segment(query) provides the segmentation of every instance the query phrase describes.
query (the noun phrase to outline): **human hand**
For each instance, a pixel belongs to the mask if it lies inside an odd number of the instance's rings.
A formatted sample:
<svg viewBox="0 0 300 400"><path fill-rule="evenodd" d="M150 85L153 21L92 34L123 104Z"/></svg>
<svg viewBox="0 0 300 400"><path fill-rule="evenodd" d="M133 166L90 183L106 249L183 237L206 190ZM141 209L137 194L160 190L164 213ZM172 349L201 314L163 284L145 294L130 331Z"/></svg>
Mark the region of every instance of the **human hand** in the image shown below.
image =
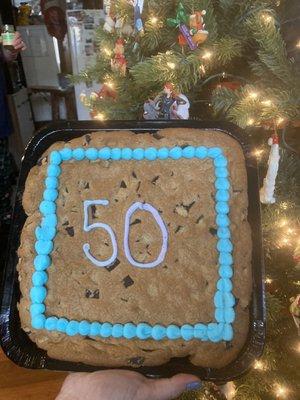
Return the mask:
<svg viewBox="0 0 300 400"><path fill-rule="evenodd" d="M170 400L175 398L186 390L196 390L201 387L201 383L198 378L192 375L182 374L176 375L169 379L148 379L136 372L121 370L108 370L91 373L74 373L69 375L64 382L60 392L55 400Z"/></svg>
<svg viewBox="0 0 300 400"><path fill-rule="evenodd" d="M14 48L15 49L11 51L14 53L20 53L18 52L22 51L26 50L26 46L23 40L22 39L21 34L19 32L15 32L15 35L14 40L12 44Z"/></svg>

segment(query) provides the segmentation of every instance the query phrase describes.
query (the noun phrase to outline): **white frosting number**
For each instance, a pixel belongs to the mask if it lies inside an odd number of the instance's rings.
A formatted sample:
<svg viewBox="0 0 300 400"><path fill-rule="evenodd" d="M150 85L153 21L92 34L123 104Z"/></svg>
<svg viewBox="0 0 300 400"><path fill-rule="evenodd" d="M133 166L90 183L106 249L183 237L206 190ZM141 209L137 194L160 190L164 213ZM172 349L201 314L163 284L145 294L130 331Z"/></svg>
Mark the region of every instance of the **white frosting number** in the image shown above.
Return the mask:
<svg viewBox="0 0 300 400"><path fill-rule="evenodd" d="M130 264L136 267L143 268L153 268L160 264L164 259L167 251L168 243L168 232L163 220L157 210L151 205L147 203L135 202L127 211L125 218L124 237L124 251L127 259ZM158 225L161 231L163 240L161 250L156 260L148 263L141 263L133 259L131 253L129 244L130 224L131 215L137 210L143 210L151 213ZM84 231L88 232L97 228L101 228L107 231L110 236L112 242L113 250L112 256L108 260L101 261L95 258L90 252L90 246L87 242L83 246L83 250L86 256L92 263L98 267L106 267L112 265L116 260L118 252L116 236L112 229L109 225L102 223L98 223L88 224L88 207L94 205L102 205L107 206L110 201L103 199L98 200L88 200L84 201Z"/></svg>

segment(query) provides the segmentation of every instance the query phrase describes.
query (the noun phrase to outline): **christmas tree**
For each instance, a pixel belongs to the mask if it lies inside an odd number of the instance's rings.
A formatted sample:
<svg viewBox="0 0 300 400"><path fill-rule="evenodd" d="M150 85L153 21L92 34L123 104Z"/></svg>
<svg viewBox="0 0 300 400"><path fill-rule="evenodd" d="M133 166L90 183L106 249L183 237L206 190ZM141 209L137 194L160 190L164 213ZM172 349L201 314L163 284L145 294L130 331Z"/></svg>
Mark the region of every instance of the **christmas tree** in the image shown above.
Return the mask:
<svg viewBox="0 0 300 400"><path fill-rule="evenodd" d="M244 133L253 145L253 152L257 157L262 175L266 172L268 156L267 138L273 135L270 143L275 150L275 158L270 156L270 167L261 197L264 203L276 203L263 205L263 237L265 250L267 307L267 339L263 357L255 362L246 376L222 387L207 383L201 392L183 395L184 399L297 399L300 391L299 384L300 380L299 367L300 342L295 324L299 327L300 307L299 295L300 291L299 271L300 265L299 212L300 165L296 150L296 132L300 122L300 36L286 35L286 26L299 23L297 2L273 0L134 0L106 0L105 4L107 16L105 22L95 33L99 48L96 63L75 77L73 81L98 82L102 84L101 92L81 95L83 103L90 109L92 117L99 120L115 119L187 118L187 105L191 105L189 111L190 119L227 119L244 128ZM162 106L162 98L168 90L176 95L177 107L176 112L168 113ZM279 161L279 169L274 196L273 189ZM178 112L180 103L185 106L183 114ZM294 142L288 143L290 136L294 134Z"/></svg>

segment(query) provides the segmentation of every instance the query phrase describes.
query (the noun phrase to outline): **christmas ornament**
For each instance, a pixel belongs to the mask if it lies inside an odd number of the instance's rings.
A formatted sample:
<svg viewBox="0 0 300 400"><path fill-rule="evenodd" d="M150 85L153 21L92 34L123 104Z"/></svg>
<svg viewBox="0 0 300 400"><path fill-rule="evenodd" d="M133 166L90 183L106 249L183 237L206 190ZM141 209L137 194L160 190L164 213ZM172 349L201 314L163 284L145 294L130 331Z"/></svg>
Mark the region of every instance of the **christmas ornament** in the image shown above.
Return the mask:
<svg viewBox="0 0 300 400"><path fill-rule="evenodd" d="M133 6L134 10L134 26L136 31L138 32L142 32L143 30L143 22L141 16L143 11L144 1L145 0L128 0L129 4L130 4Z"/></svg>
<svg viewBox="0 0 300 400"><path fill-rule="evenodd" d="M235 382L230 381L220 387L221 392L224 394L227 400L233 400L236 394L236 387L234 383Z"/></svg>
<svg viewBox="0 0 300 400"><path fill-rule="evenodd" d="M27 3L23 2L25 3L20 3L20 5L18 9L17 24L19 26L23 26L30 25L30 16L32 11L32 7Z"/></svg>
<svg viewBox="0 0 300 400"><path fill-rule="evenodd" d="M166 83L163 92L158 95L154 100L149 99L144 105L144 119L163 119L167 120L174 119L189 119L189 110L190 104L188 98L183 94L179 94L175 93L173 83Z"/></svg>
<svg viewBox="0 0 300 400"><path fill-rule="evenodd" d="M290 308L289 308L293 318L298 331L298 335L300 336L300 294L299 294L295 297L290 298L290 302L291 302Z"/></svg>
<svg viewBox="0 0 300 400"><path fill-rule="evenodd" d="M117 96L117 92L109 86L107 84L103 84L100 90L97 94L97 97L100 99L111 98L115 100Z"/></svg>
<svg viewBox="0 0 300 400"><path fill-rule="evenodd" d="M176 16L175 18L168 18L167 20L167 24L171 27L178 27L181 33L180 35L179 33L178 39L179 43L183 43L183 42L185 38L185 41L189 46L191 50L196 50L197 46L193 41L189 30L186 25L188 21L188 17L185 11L183 4L180 2L178 5L177 9Z"/></svg>
<svg viewBox="0 0 300 400"><path fill-rule="evenodd" d="M116 29L121 35L121 33L127 36L131 36L133 32L133 29L131 25L127 23L125 23L125 19L123 17L119 17L116 15L114 2L111 0L107 0L105 4L104 9L106 14L105 21L103 28L103 30L108 31L106 32L113 33Z"/></svg>
<svg viewBox="0 0 300 400"><path fill-rule="evenodd" d="M275 199L274 195L276 178L278 171L279 161L280 157L279 150L279 142L278 135L275 133L269 138L268 143L271 147L268 162L268 170L265 178L263 182L263 186L260 190L260 199L261 203L267 204L271 204L275 203Z"/></svg>
<svg viewBox="0 0 300 400"><path fill-rule="evenodd" d="M111 66L112 70L118 72L122 75L124 76L126 75L126 71L127 63L124 53L124 39L120 38L118 38L115 45L114 52L114 57L111 61Z"/></svg>
<svg viewBox="0 0 300 400"><path fill-rule="evenodd" d="M190 33L192 37L192 40L197 46L202 43L206 40L208 36L208 32L205 28L204 19L203 21L203 16L206 15L206 10L201 10L203 11L196 11L194 14L190 15L189 21L190 29Z"/></svg>

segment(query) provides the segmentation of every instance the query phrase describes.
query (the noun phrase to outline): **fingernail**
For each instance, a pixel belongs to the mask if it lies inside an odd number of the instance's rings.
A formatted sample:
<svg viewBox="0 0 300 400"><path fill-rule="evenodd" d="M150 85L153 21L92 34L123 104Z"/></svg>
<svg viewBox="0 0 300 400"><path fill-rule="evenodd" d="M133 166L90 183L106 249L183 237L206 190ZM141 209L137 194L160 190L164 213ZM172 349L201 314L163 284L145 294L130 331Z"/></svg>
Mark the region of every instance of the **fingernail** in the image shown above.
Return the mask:
<svg viewBox="0 0 300 400"><path fill-rule="evenodd" d="M202 383L199 381L193 381L195 382L191 382L186 385L186 390L190 391L191 390L197 390L201 388L202 387Z"/></svg>

